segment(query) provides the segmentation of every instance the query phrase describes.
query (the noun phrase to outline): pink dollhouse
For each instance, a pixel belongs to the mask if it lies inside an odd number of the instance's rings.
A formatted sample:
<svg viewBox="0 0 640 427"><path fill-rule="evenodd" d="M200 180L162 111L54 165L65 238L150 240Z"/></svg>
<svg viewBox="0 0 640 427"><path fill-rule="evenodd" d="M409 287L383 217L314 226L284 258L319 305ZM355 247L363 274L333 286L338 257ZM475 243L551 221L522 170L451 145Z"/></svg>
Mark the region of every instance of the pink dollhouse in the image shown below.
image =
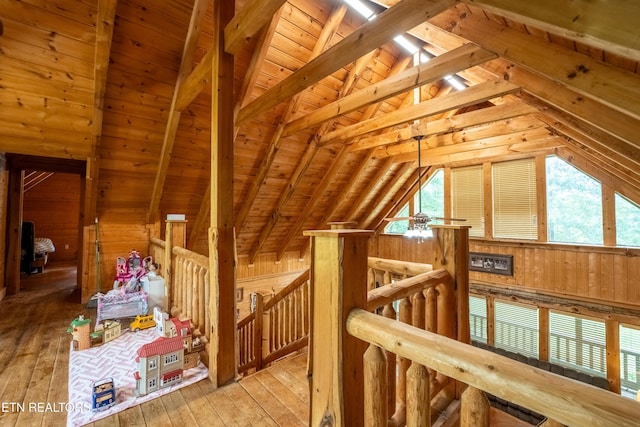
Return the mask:
<svg viewBox="0 0 640 427"><path fill-rule="evenodd" d="M136 381L136 386L137 394L141 396L175 384L181 382L183 378L184 360L184 349L182 337L177 336L172 338L161 337L151 342L140 347L137 352L136 361L139 369L134 374Z"/></svg>

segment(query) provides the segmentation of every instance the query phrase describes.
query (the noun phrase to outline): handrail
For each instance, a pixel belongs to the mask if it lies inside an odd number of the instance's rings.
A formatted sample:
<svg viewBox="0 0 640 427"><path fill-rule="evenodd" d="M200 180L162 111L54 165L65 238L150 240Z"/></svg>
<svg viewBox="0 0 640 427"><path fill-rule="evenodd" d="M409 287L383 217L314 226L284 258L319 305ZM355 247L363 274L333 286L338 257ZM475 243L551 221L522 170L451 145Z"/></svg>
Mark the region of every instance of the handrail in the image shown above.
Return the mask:
<svg viewBox="0 0 640 427"><path fill-rule="evenodd" d="M594 387L533 367L524 367L520 362L438 335L376 315L362 309L352 309L348 316L346 326L349 334L374 345L474 387L549 417L555 421L568 425L612 426L637 426L640 403Z"/></svg>
<svg viewBox="0 0 640 427"><path fill-rule="evenodd" d="M308 341L309 323L308 294L309 270L307 269L265 303L261 294L256 294L255 311L249 314L238 322L237 327L238 346L239 350L238 373L242 374L252 369L258 370L278 359L307 346Z"/></svg>
<svg viewBox="0 0 640 427"><path fill-rule="evenodd" d="M373 257L368 257L368 267L379 270L388 271L392 273L400 275L413 276L433 270L432 264L428 264L396 260Z"/></svg>
<svg viewBox="0 0 640 427"><path fill-rule="evenodd" d="M390 303L408 297L428 288L443 283L451 284L452 280L451 276L447 270L436 270L434 271L424 272L412 277L371 290L368 293L367 309L371 311Z"/></svg>

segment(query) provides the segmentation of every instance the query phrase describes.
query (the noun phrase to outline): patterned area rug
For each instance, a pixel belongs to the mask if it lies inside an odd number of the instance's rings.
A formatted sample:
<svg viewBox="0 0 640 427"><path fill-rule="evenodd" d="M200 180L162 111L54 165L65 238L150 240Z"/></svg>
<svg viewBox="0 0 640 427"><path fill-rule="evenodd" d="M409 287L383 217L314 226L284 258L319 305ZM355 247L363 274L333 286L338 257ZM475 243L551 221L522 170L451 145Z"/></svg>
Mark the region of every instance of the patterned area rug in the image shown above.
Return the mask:
<svg viewBox="0 0 640 427"><path fill-rule="evenodd" d="M152 328L135 333L127 331L116 339L101 346L81 351L70 350L69 367L69 402L66 406L68 427L80 426L108 416L133 406L137 405L201 380L208 376L208 370L201 362L197 367L184 371L182 382L144 396L136 396L134 373L137 369L135 360L137 351L139 347L158 338L157 332ZM117 404L103 411L92 412L92 383L107 378L113 378L116 389Z"/></svg>

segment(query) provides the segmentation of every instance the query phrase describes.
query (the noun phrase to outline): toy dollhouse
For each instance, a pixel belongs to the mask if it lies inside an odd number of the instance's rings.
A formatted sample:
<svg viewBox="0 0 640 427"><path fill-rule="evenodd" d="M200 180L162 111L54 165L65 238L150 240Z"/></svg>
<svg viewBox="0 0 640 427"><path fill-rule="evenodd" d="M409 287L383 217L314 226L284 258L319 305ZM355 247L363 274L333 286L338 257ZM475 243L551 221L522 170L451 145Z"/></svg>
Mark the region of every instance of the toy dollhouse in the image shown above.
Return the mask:
<svg viewBox="0 0 640 427"><path fill-rule="evenodd" d="M83 315L79 315L77 318L72 321L67 331L68 333L72 334L72 338L73 348L74 351L85 350L91 347L90 328L90 319L85 319Z"/></svg>
<svg viewBox="0 0 640 427"><path fill-rule="evenodd" d="M160 337L152 342L144 345L139 348L137 352L136 362L139 369L134 374L136 381L136 388L137 394L141 396L157 390L165 388L182 381L183 377L184 361L184 352L183 341L181 337L165 338L167 337Z"/></svg>

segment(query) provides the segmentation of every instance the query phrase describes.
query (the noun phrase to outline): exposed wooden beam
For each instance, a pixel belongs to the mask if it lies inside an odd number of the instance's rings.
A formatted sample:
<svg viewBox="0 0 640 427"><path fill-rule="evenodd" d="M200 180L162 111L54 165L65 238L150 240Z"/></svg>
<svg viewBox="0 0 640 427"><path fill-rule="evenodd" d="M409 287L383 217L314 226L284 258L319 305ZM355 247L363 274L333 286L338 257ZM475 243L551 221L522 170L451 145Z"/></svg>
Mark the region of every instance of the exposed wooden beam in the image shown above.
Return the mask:
<svg viewBox="0 0 640 427"><path fill-rule="evenodd" d="M589 56L573 51L554 43L548 43L536 37L489 20L483 14L460 13L454 8L443 13L431 21L477 44L522 67L529 69L565 86L569 87L583 95L594 99L620 112L636 119L640 119L640 105L637 101L640 97L639 75L614 67Z"/></svg>
<svg viewBox="0 0 640 427"><path fill-rule="evenodd" d="M202 23L204 19L209 2L208 0L196 0L192 12L191 19L185 42L179 71L170 109L169 116L161 150L159 163L155 177L147 219L147 223L152 223L158 219L160 201L162 197L166 178L181 114L181 110L176 108L179 93L182 85L188 76L192 69L193 61L193 56L202 27Z"/></svg>
<svg viewBox="0 0 640 427"><path fill-rule="evenodd" d="M422 141L422 147L430 147L421 151L421 160L423 165L446 164L454 160L446 160L450 155L452 159L457 155L469 153L478 153L492 148L513 145L526 142L554 140L561 144L563 140L552 134L552 132L545 128L538 128L522 132L518 132L491 137L482 138L474 141L467 141L448 145L431 147L432 145L428 138ZM417 148L411 152L407 152L393 156L394 162L405 162L415 160ZM380 156L374 157L387 157L387 150L383 149L379 149Z"/></svg>
<svg viewBox="0 0 640 427"><path fill-rule="evenodd" d="M493 123L475 127L463 129L441 135L432 135L422 140L421 147L431 149L442 147L459 150L459 144L472 142L491 143L504 139L518 137L522 140L528 140L551 135L544 122L532 115L499 121ZM414 155L417 151L417 142L412 139L400 144L381 147L376 151L376 158L398 156L407 153Z"/></svg>
<svg viewBox="0 0 640 427"><path fill-rule="evenodd" d="M199 236L201 236L203 232L205 233L208 228L211 204L211 184L209 183L203 194L203 199L194 222L191 226L191 230L187 244L187 249L193 250L197 242Z"/></svg>
<svg viewBox="0 0 640 427"><path fill-rule="evenodd" d="M452 6L457 3L457 0L404 0L381 14L375 20L369 21L318 57L312 60L290 76L267 91L261 96L245 107L241 109L237 119L239 124L248 120L300 92L349 63L389 41L397 34L401 34Z"/></svg>
<svg viewBox="0 0 640 427"><path fill-rule="evenodd" d="M175 103L175 110L179 112L184 111L211 81L211 72L213 57L213 52L209 50L192 71L182 82L179 88L178 87L177 99Z"/></svg>
<svg viewBox="0 0 640 427"><path fill-rule="evenodd" d="M553 0L542 0L534 2L516 2L508 0L463 0L487 11L501 15L521 23L545 30L582 43L629 58L640 61L640 40L637 36L638 30L638 17L640 17L640 3L633 0L627 0L603 2L584 0L576 0L568 2L560 2Z"/></svg>
<svg viewBox="0 0 640 427"><path fill-rule="evenodd" d="M402 184L407 181L407 175L411 174L416 169L416 164L411 162L407 162L400 167L391 180L382 187L378 192L378 194L383 195L396 194L398 187L402 188ZM368 209L368 212L358 221L359 228L366 229L373 229L370 224L380 212L386 213L387 206L394 203L393 197L391 199L386 205L382 206L383 199L375 200L370 205L375 205Z"/></svg>
<svg viewBox="0 0 640 427"><path fill-rule="evenodd" d="M91 143L91 151L87 159L85 174L83 215L84 220L81 226L93 224L96 214L98 187L99 159L98 150L102 136L104 100L107 82L107 77L117 5L117 0L101 0L98 4L98 13L96 19L96 43L94 63L94 106L92 122Z"/></svg>
<svg viewBox="0 0 640 427"><path fill-rule="evenodd" d="M213 56L212 66L211 123L211 198L209 240L209 254L211 278L209 306L212 325L209 364L210 379L218 386L231 382L236 378L237 372L236 358L237 354L236 301L235 291L236 285L236 267L235 236L233 212L234 186L233 180L234 160L234 126L233 115L234 57L224 51L223 30L233 17L235 10L235 0L214 1L214 15L212 48Z"/></svg>
<svg viewBox="0 0 640 427"><path fill-rule="evenodd" d="M248 0L224 29L225 51L234 55L262 28L271 20L273 15L277 13L286 0Z"/></svg>
<svg viewBox="0 0 640 427"><path fill-rule="evenodd" d="M440 134L455 131L474 126L479 126L497 121L534 113L539 110L522 102L512 102L496 106L481 109L466 113L456 115L442 119L434 120L427 123L422 122L405 128L387 132L377 136L362 138L357 142L350 145L350 151L354 151L379 147L405 141L409 141L412 137L418 135L427 136Z"/></svg>
<svg viewBox="0 0 640 427"><path fill-rule="evenodd" d="M425 102L388 113L383 116L370 119L327 133L320 138L319 144L332 143L405 123L454 109L476 104L494 98L518 91L519 87L509 82L501 80L487 82L467 88L461 91L433 98Z"/></svg>
<svg viewBox="0 0 640 427"><path fill-rule="evenodd" d="M357 221L359 212L364 208L364 203L368 197L370 197L373 191L382 184L385 176L393 165L394 161L391 159L386 159L382 164L374 176L370 178L364 189L360 191L356 198L350 201L351 206L345 215L346 221Z"/></svg>
<svg viewBox="0 0 640 427"><path fill-rule="evenodd" d="M286 136L317 125L325 121L335 118L376 102L379 102L407 91L445 77L470 67L480 64L496 57L497 56L470 43L454 50L433 58L428 62L410 68L401 73L369 86L350 95L317 109L305 116L288 123L282 135Z"/></svg>

